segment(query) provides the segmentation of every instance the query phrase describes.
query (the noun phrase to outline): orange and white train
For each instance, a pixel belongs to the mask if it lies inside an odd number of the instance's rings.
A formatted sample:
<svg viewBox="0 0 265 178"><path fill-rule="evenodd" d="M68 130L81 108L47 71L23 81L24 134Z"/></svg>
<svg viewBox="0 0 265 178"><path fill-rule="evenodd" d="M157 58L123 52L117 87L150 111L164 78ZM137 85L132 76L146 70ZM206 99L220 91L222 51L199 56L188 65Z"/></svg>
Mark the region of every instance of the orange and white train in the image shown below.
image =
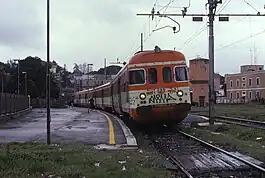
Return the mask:
<svg viewBox="0 0 265 178"><path fill-rule="evenodd" d="M181 52L170 50L162 50L156 46L154 50L142 51L135 53L128 62L118 73L112 81L92 89L80 91L75 93L74 105L87 107L89 99L93 98L95 102L95 106L100 109L115 113L140 122L149 123L147 122L166 124L176 124L185 119L189 112L191 107L190 86L185 56Z"/></svg>

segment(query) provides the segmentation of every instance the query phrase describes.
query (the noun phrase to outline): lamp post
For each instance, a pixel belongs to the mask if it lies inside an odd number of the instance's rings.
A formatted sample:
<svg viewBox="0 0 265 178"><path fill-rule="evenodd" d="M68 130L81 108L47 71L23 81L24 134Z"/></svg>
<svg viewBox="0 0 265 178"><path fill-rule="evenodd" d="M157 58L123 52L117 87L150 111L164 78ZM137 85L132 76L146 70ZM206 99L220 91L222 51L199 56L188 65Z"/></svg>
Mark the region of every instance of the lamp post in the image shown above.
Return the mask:
<svg viewBox="0 0 265 178"><path fill-rule="evenodd" d="M20 66L19 65L20 59L15 59L13 60L18 62L17 67L18 76L17 81L17 93L19 96L20 92L20 71L19 70Z"/></svg>
<svg viewBox="0 0 265 178"><path fill-rule="evenodd" d="M47 13L46 11L47 15L47 37L46 41L47 45L47 64L46 73L47 77L46 84L46 98L47 120L47 144L49 144L51 143L50 124L51 120L50 111L50 0L47 0Z"/></svg>
<svg viewBox="0 0 265 178"><path fill-rule="evenodd" d="M23 75L24 73L24 77L25 81L24 80L25 84L25 96L27 96L27 72L22 72Z"/></svg>

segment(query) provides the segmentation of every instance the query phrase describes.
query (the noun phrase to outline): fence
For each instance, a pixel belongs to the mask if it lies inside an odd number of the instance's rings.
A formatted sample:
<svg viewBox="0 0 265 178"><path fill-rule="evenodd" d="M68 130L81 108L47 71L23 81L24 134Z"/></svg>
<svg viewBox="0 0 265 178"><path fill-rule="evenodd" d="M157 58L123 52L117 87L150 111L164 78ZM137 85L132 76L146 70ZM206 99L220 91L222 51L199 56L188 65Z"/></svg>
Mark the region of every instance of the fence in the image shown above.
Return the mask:
<svg viewBox="0 0 265 178"><path fill-rule="evenodd" d="M216 101L216 103L221 104L244 104L253 103L257 103L264 104L265 102L264 98L257 99L253 100L247 99L241 99L243 98L236 99L220 98L219 97Z"/></svg>
<svg viewBox="0 0 265 178"><path fill-rule="evenodd" d="M0 116L4 115L11 114L31 108L30 107L30 101L29 97L24 96L20 95L11 94L5 93L1 93L0 96Z"/></svg>

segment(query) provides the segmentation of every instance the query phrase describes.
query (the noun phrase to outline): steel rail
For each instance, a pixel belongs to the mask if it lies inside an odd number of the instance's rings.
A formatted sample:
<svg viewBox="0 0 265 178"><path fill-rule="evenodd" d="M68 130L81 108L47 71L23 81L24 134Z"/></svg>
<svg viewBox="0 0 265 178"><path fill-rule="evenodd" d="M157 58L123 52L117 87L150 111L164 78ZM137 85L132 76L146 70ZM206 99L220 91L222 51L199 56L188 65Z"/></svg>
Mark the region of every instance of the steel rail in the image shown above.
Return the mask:
<svg viewBox="0 0 265 178"><path fill-rule="evenodd" d="M247 127L259 129L265 130L265 123L260 123L252 122L251 120L247 120L247 121L236 118L228 118L216 117L216 119L214 120L221 122L222 122L230 124L234 124Z"/></svg>
<svg viewBox="0 0 265 178"><path fill-rule="evenodd" d="M230 124L234 124L238 125L243 126L254 128L265 130L265 122L261 121L247 119L231 117L223 116L215 116L215 120L221 122L229 123ZM200 116L208 117L207 115L199 114L197 115Z"/></svg>
<svg viewBox="0 0 265 178"><path fill-rule="evenodd" d="M262 167L251 162L237 156L224 150L209 143L204 141L189 134L179 130L177 131L182 134L199 142L203 144L208 146L209 147L217 150L238 160L246 164L255 168L263 173L265 173L265 168Z"/></svg>
<svg viewBox="0 0 265 178"><path fill-rule="evenodd" d="M170 161L178 166L178 168L182 169L181 170L187 177L192 178L194 177L188 172L188 171L181 163L181 161L180 161L176 158L172 156L170 156L169 159Z"/></svg>
<svg viewBox="0 0 265 178"><path fill-rule="evenodd" d="M157 148L158 146L158 148L162 153L166 154L167 157L174 166L175 164L175 167L180 169L188 178L193 178L193 177L186 168L182 165L181 161L171 154L170 151L169 151L162 147L158 145L158 143L155 139L151 139L154 143Z"/></svg>
<svg viewBox="0 0 265 178"><path fill-rule="evenodd" d="M253 123L259 125L257 124L265 126L265 122L261 121L247 119L239 118L232 117L222 116L217 116L214 118L220 119L224 119L238 121L246 122Z"/></svg>

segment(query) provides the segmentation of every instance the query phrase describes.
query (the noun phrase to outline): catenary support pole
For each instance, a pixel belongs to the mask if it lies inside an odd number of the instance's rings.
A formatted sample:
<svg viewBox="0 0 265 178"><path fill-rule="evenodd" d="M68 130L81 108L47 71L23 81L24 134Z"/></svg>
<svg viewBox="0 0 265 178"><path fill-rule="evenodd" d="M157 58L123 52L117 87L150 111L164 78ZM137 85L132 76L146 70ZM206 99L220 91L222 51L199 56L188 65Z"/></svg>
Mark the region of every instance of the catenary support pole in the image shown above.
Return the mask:
<svg viewBox="0 0 265 178"><path fill-rule="evenodd" d="M209 59L209 122L210 124L214 124L214 111L215 97L214 78L214 10L216 7L216 3L213 1L215 0L208 0L209 6L209 23L208 21L209 28Z"/></svg>

